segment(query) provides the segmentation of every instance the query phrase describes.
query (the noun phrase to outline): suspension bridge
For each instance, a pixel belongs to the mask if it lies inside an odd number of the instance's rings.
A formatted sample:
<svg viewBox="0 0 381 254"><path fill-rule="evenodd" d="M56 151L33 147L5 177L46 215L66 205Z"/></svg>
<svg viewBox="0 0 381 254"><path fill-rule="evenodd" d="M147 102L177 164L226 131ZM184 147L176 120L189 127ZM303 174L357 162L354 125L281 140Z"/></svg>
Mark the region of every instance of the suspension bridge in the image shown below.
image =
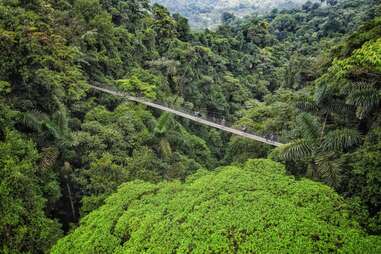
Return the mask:
<svg viewBox="0 0 381 254"><path fill-rule="evenodd" d="M241 130L226 126L225 124L220 124L213 121L208 120L198 116L192 115L192 114L177 110L147 100L141 97L135 97L122 92L116 91L98 86L90 85L90 87L98 91L127 99L127 100L142 104L152 108L158 109L162 111L168 112L173 114L190 120L198 123L204 125L216 128L226 132L230 133L253 140L257 141L277 147L283 145L280 143L271 138L261 136Z"/></svg>

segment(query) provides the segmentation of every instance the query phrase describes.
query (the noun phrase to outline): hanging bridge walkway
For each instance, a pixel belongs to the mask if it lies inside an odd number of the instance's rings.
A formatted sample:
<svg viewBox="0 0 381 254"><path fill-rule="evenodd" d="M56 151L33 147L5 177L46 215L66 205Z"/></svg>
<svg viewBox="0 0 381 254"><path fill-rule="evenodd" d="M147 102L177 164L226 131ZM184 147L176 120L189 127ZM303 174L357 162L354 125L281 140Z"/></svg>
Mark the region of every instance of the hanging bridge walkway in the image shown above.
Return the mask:
<svg viewBox="0 0 381 254"><path fill-rule="evenodd" d="M226 126L225 124L220 124L213 121L207 120L201 117L167 107L147 100L141 97L135 97L122 92L114 91L110 89L100 87L92 85L89 86L98 91L127 99L127 100L136 102L147 106L153 108L163 111L171 113L198 123L219 129L223 131L231 133L240 136L253 140L268 144L274 146L279 146L283 144L274 140L274 138L264 137L241 130Z"/></svg>

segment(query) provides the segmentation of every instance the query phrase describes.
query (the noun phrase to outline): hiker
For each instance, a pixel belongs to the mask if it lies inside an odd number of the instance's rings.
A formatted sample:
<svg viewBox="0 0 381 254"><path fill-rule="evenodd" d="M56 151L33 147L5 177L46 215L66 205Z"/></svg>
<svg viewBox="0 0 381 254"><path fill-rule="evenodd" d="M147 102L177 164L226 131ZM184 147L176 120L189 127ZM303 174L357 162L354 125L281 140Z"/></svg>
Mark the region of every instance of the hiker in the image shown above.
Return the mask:
<svg viewBox="0 0 381 254"><path fill-rule="evenodd" d="M199 117L201 117L201 113L197 111L195 113L194 111L194 116Z"/></svg>

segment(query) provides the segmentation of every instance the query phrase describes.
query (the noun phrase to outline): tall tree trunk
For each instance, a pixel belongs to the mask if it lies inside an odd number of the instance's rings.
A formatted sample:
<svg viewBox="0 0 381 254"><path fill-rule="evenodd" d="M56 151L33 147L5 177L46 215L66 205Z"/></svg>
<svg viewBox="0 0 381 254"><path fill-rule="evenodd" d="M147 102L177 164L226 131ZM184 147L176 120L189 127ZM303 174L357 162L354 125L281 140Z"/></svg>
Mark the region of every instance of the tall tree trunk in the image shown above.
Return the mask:
<svg viewBox="0 0 381 254"><path fill-rule="evenodd" d="M328 116L328 113L327 115L326 113L325 118L321 132L320 139L320 143L323 139L325 130Z"/></svg>
<svg viewBox="0 0 381 254"><path fill-rule="evenodd" d="M316 180L320 180L320 176L318 166L315 160L314 160L309 164L311 164L312 172L312 178Z"/></svg>
<svg viewBox="0 0 381 254"><path fill-rule="evenodd" d="M74 205L72 195L71 189L68 182L67 181L66 185L68 193L70 203L72 215L74 220L76 219L76 217Z"/></svg>

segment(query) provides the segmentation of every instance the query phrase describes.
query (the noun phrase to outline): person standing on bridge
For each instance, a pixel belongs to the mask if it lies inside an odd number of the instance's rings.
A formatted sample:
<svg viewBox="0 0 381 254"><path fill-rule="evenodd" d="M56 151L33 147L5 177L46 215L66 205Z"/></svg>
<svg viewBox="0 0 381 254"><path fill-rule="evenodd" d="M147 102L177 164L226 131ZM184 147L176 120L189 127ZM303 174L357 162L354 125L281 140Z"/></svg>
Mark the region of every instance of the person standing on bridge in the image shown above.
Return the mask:
<svg viewBox="0 0 381 254"><path fill-rule="evenodd" d="M199 117L201 117L201 113L199 111L195 111L197 112L194 112L194 116Z"/></svg>

